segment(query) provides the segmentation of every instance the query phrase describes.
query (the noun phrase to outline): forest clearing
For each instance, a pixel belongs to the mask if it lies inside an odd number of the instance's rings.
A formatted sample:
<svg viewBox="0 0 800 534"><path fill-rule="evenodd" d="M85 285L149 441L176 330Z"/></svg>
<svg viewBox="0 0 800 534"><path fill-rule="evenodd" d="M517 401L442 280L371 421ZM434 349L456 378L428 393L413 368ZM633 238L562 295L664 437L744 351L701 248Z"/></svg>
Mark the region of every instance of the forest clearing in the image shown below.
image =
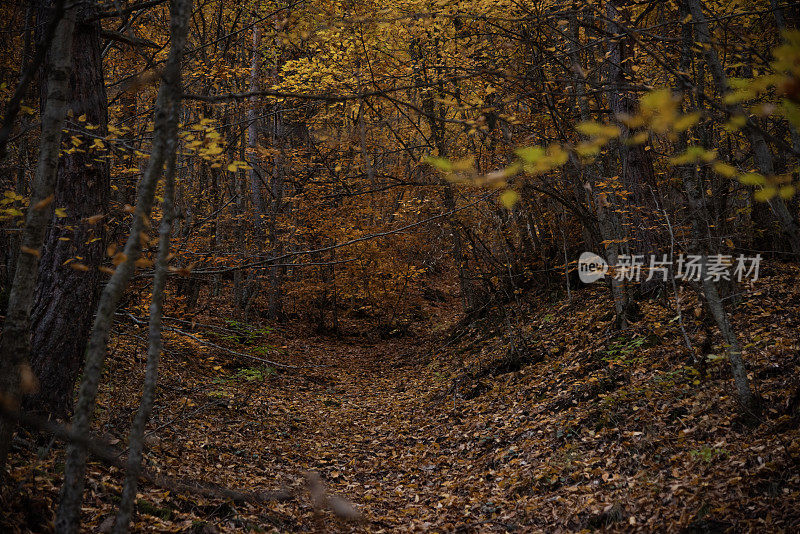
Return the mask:
<svg viewBox="0 0 800 534"><path fill-rule="evenodd" d="M334 1L294 0L9 0L0 4L0 30L6 49L0 63L0 532L179 532L203 534L246 532L795 532L800 530L800 200L800 6L778 0L463 0Z"/></svg>

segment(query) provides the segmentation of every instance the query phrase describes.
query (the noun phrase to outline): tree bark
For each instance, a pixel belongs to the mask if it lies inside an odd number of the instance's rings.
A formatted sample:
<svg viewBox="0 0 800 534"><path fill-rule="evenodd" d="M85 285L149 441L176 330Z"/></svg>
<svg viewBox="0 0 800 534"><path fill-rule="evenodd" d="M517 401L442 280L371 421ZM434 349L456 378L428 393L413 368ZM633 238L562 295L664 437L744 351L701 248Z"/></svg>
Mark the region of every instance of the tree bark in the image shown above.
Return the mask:
<svg viewBox="0 0 800 534"><path fill-rule="evenodd" d="M71 49L76 14L74 8L66 10L58 26L51 44L48 74L48 94L46 107L43 111L39 154L30 203L22 236L21 252L17 258L16 267L0 344L0 399L7 409L18 410L21 372L31 373L27 363L30 350L30 312L36 286L38 265L47 226L52 217L52 199L55 186L62 133L68 103ZM14 427L12 419L0 419L0 470L5 466Z"/></svg>
<svg viewBox="0 0 800 534"><path fill-rule="evenodd" d="M647 214L653 213L652 192L658 189L651 154L643 143L631 144L632 131L619 119L635 114L637 103L635 96L630 90L633 74L630 69L631 61L634 57L631 39L623 33L623 28L628 27L631 15L625 1L609 1L607 5L608 33L615 36L610 39L607 74L609 90L608 94L609 106L613 117L617 119L621 134L609 147L609 156L616 151L619 155L619 172L623 187L631 193L625 204L623 218L627 219L630 234L627 246L631 254L649 254L654 252L658 246L658 236L651 229L656 225L648 219Z"/></svg>
<svg viewBox="0 0 800 534"><path fill-rule="evenodd" d="M626 243L624 230L620 222L615 205L619 202L613 190L602 191L598 185L600 173L595 162L585 167L571 154L570 163L579 173L585 170L588 188L588 196L597 216L599 230L604 243L605 258L609 265L617 265L622 246ZM570 30L572 41L569 52L572 65L576 105L582 122L592 121L587 100L586 82L578 54L578 24L577 15L573 12L570 18ZM626 315L629 305L628 291L623 281L611 276L610 286L615 308L616 326L624 330L628 324Z"/></svg>
<svg viewBox="0 0 800 534"><path fill-rule="evenodd" d="M147 168L140 183L131 232L124 249L124 255L101 295L88 348L81 386L72 423L72 429L80 435L88 435L109 335L113 320L115 308L135 270L135 263L141 255L142 239L146 234L156 187L162 172L165 161L174 153L177 140L177 126L181 96L181 60L186 41L187 26L192 4L191 0L172 0L171 8L170 52L162 74L162 80L156 103L153 142ZM85 444L72 443L67 446L64 479L55 526L56 533L75 533L78 528L84 484L87 451Z"/></svg>
<svg viewBox="0 0 800 534"><path fill-rule="evenodd" d="M137 491L137 485L141 470L144 433L153 405L158 375L158 368L162 346L161 330L163 305L167 268L167 260L170 248L170 237L174 215L175 152L173 151L166 166L164 201L162 205L163 215L159 230L159 245L153 284L149 323L149 343L146 370L141 401L130 432L127 470L120 504L114 527L114 534L124 534L128 532Z"/></svg>
<svg viewBox="0 0 800 534"><path fill-rule="evenodd" d="M97 269L105 258L103 223L89 224L85 219L107 212L109 193L109 164L90 150L79 150L60 159L53 206L66 210L66 216L55 221L48 231L39 268L39 279L32 314L31 366L40 383L40 390L26 403L35 409L40 409L59 418L67 416L71 409L73 389L82 363L101 283L101 274ZM95 6L90 2L79 9L73 39L70 108L75 118L86 116L85 124L99 126L90 132L103 137L107 131L107 103L100 46L100 27L98 21L90 22L96 12ZM90 267L88 271L74 269L73 261ZM92 144L91 137L81 136L85 147Z"/></svg>

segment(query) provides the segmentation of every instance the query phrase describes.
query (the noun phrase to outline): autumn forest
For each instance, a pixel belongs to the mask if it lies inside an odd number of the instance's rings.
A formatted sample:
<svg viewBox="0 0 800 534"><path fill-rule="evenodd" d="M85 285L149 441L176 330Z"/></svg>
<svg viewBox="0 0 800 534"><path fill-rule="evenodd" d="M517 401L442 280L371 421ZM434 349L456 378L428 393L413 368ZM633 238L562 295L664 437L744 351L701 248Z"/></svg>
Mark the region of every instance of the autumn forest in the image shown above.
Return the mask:
<svg viewBox="0 0 800 534"><path fill-rule="evenodd" d="M800 522L800 4L782 0L0 0L0 532L179 532L201 534L248 532L798 532Z"/></svg>

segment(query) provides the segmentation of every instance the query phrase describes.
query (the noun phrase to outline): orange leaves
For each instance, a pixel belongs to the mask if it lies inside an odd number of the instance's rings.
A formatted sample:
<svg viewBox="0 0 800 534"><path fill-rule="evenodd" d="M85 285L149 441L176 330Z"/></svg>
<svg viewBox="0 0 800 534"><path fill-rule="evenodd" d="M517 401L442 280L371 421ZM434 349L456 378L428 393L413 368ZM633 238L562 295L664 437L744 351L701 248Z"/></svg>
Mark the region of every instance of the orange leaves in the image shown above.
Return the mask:
<svg viewBox="0 0 800 534"><path fill-rule="evenodd" d="M122 252L116 252L112 257L112 262L114 266L118 266L123 263L127 260L127 255Z"/></svg>
<svg viewBox="0 0 800 534"><path fill-rule="evenodd" d="M40 258L41 254L40 250L34 249L23 245L19 248L23 253L32 255L38 257L36 258Z"/></svg>
<svg viewBox="0 0 800 534"><path fill-rule="evenodd" d="M142 257L137 260L133 264L138 268L145 268L150 267L154 264L153 263L151 259Z"/></svg>
<svg viewBox="0 0 800 534"><path fill-rule="evenodd" d="M184 267L178 267L170 266L168 267L169 271L181 276L187 277L190 276L195 266L194 263Z"/></svg>
<svg viewBox="0 0 800 534"><path fill-rule="evenodd" d="M49 196L42 200L38 202L34 205L34 209L38 210L42 210L49 206L53 201L54 199L54 195L49 195Z"/></svg>

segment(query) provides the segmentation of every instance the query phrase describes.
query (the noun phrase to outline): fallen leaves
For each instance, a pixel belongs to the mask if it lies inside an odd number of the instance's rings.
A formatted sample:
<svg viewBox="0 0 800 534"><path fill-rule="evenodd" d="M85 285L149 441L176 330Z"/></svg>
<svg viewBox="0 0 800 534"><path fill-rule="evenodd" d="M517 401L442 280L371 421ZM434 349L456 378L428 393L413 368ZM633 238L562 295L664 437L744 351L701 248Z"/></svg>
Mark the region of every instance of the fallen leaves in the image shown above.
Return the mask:
<svg viewBox="0 0 800 534"><path fill-rule="evenodd" d="M701 379L673 349L682 346L676 324L669 321L671 311L654 302L643 302L644 325L662 323L664 332L652 340L647 329L609 338L603 310L593 304L603 297L598 288L578 292L570 304L532 302L521 328L541 358L519 368L480 378L485 385L471 399L462 394L472 388L451 388L452 380L466 369L490 369L505 349L504 329L490 317L469 326L458 342L445 346L429 325L418 324L409 336L376 342L358 338L340 340L314 336L299 328L279 333L260 328L256 337L222 339L231 325L219 326L218 343L260 343L278 347L296 364L327 365L298 372L267 372L218 356L215 349L168 330L164 333L167 350L145 458L149 466L173 476L255 491L284 486L292 491L292 500L258 504L184 495L143 484L136 531L178 532L201 525L216 532L239 532L248 528L282 532L324 527L334 531L570 531L598 528L616 531L694 528L701 524L734 525L743 530L790 530L799 524L800 476L789 466L800 442L797 426L785 422L792 405L785 380L797 373L788 330L771 328L771 323L795 325L800 293L790 282L797 273L790 269L760 283L761 294L745 300L734 322L742 335L753 343L747 357L764 396L773 400L774 420L752 431L735 422L726 363L709 362ZM122 330L116 338L109 383L103 388L99 426L118 429L114 438L124 443L127 417L135 410L143 368L142 343ZM59 487L55 453L42 460L18 459L12 474L25 488L16 498L43 499L50 511ZM88 528L99 526L114 511L120 471L92 463L87 504ZM458 317L452 312L442 321L451 328ZM33 480L44 496L34 498ZM215 317L202 317L198 323L215 323ZM747 321L769 310L763 321Z"/></svg>

